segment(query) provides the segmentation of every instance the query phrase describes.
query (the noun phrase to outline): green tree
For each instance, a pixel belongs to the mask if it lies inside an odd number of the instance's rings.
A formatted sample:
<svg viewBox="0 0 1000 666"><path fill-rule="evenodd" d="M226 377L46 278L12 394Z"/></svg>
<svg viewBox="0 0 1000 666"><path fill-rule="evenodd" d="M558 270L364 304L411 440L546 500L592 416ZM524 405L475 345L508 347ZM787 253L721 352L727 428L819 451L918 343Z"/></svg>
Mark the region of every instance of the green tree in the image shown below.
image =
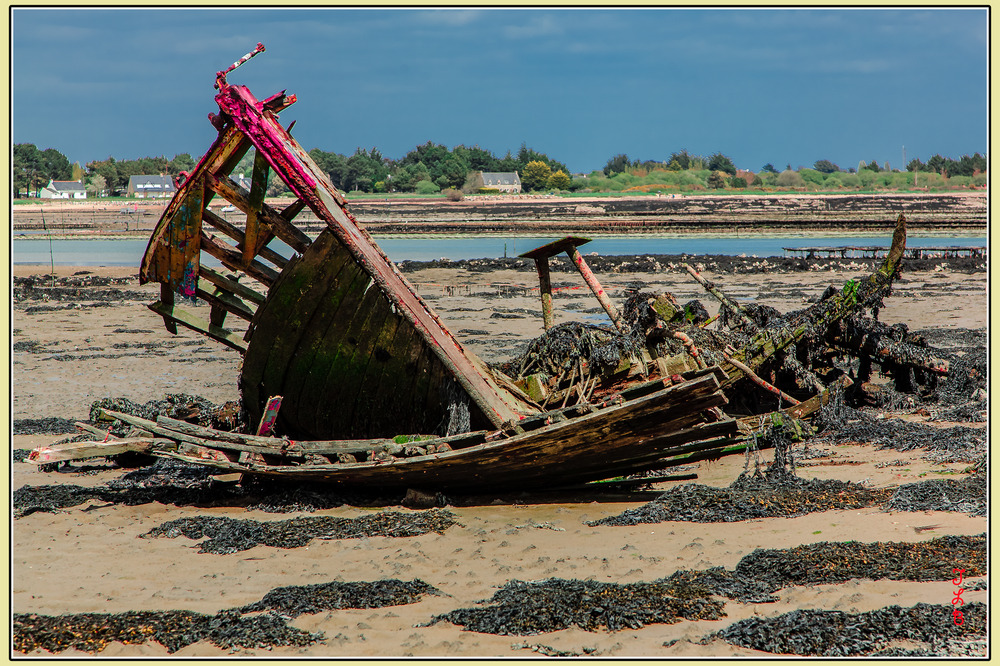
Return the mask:
<svg viewBox="0 0 1000 666"><path fill-rule="evenodd" d="M183 171L188 172L192 171L196 165L195 161L190 154L186 153L178 154L167 164L167 173L172 176L176 176Z"/></svg>
<svg viewBox="0 0 1000 666"><path fill-rule="evenodd" d="M731 159L720 152L716 152L709 158L708 169L714 171L721 171L733 177L736 173L736 169Z"/></svg>
<svg viewBox="0 0 1000 666"><path fill-rule="evenodd" d="M761 168L761 172L766 173L777 174L779 173L776 169L772 163L767 163Z"/></svg>
<svg viewBox="0 0 1000 666"><path fill-rule="evenodd" d="M37 181L42 169L41 153L34 144L26 143L24 144L14 144L12 152L12 169L13 191L14 197L19 198L23 190L26 194L33 189L33 183Z"/></svg>
<svg viewBox="0 0 1000 666"><path fill-rule="evenodd" d="M564 171L559 170L551 174L548 183L548 187L551 188L561 190L569 190L571 183L571 179Z"/></svg>
<svg viewBox="0 0 1000 666"><path fill-rule="evenodd" d="M343 184L344 177L346 170L347 158L343 155L314 148L309 151L309 156L323 172L327 174L332 184L339 189L346 189Z"/></svg>
<svg viewBox="0 0 1000 666"><path fill-rule="evenodd" d="M713 171L709 176L707 180L708 187L715 189L723 189L726 185L726 174L721 171Z"/></svg>
<svg viewBox="0 0 1000 666"><path fill-rule="evenodd" d="M41 151L40 156L42 164L42 170L46 178L54 180L69 180L72 175L72 167L66 156L59 151L53 148L49 148Z"/></svg>
<svg viewBox="0 0 1000 666"><path fill-rule="evenodd" d="M609 159L602 172L607 176L611 176L617 173L624 173L630 168L632 164L626 154L618 154Z"/></svg>
<svg viewBox="0 0 1000 666"><path fill-rule="evenodd" d="M538 161L547 165L551 171L561 170L567 173L571 172L566 165L551 158L544 154L527 147L523 142L517 156L518 169L514 169L520 173L526 167L529 162Z"/></svg>
<svg viewBox="0 0 1000 666"><path fill-rule="evenodd" d="M786 169L777 177L777 184L779 187L788 188L800 187L804 186L805 182L801 175L797 172L790 169Z"/></svg>
<svg viewBox="0 0 1000 666"><path fill-rule="evenodd" d="M826 174L838 172L840 170L837 165L828 160L819 160L814 163L813 169Z"/></svg>
<svg viewBox="0 0 1000 666"><path fill-rule="evenodd" d="M681 151L672 153L667 161L669 166L676 163L680 170L686 170L691 168L691 157L686 149L682 149Z"/></svg>
<svg viewBox="0 0 1000 666"><path fill-rule="evenodd" d="M520 175L522 186L529 191L535 191L545 188L552 173L551 168L544 162L539 160L535 160L527 163Z"/></svg>
<svg viewBox="0 0 1000 666"><path fill-rule="evenodd" d="M88 172L88 177L92 177L95 175L100 175L104 178L107 190L109 195L113 196L118 192L119 188L118 164L111 155L106 160L97 160L89 162L85 165Z"/></svg>
<svg viewBox="0 0 1000 666"><path fill-rule="evenodd" d="M825 180L823 172L813 169L803 169L798 172L806 183L817 186L822 186Z"/></svg>
<svg viewBox="0 0 1000 666"><path fill-rule="evenodd" d="M477 145L467 149L464 145L458 145L451 152L467 165L467 169L477 171L492 172L503 171L498 166L499 160L489 151L481 148Z"/></svg>
<svg viewBox="0 0 1000 666"><path fill-rule="evenodd" d="M747 183L746 179L739 175L735 175L730 178L729 184L731 188L738 189L744 189L747 187Z"/></svg>
<svg viewBox="0 0 1000 666"><path fill-rule="evenodd" d="M415 188L416 192L420 194L431 194L440 192L440 187L431 181L429 180L423 180L416 183Z"/></svg>
<svg viewBox="0 0 1000 666"><path fill-rule="evenodd" d="M435 181L443 188L460 188L464 182L467 174L469 170L469 166L460 153L450 153L443 158L438 164L438 172Z"/></svg>
<svg viewBox="0 0 1000 666"><path fill-rule="evenodd" d="M94 174L85 185L86 192L93 196L104 196L107 187L107 184L103 176L99 174Z"/></svg>

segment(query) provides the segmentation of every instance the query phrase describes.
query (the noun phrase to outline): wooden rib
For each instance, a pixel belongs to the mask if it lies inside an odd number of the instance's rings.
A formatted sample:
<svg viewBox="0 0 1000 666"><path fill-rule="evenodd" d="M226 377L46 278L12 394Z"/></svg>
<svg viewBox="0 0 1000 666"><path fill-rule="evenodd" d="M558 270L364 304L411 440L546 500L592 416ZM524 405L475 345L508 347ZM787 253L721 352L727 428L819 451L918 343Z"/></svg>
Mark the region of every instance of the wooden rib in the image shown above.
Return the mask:
<svg viewBox="0 0 1000 666"><path fill-rule="evenodd" d="M211 304L213 308L218 307L226 312L230 312L247 321L251 321L256 310L250 307L243 301L230 292L218 288L203 278L199 278L198 287L196 291L196 295ZM220 326L222 322L213 322Z"/></svg>
<svg viewBox="0 0 1000 666"><path fill-rule="evenodd" d="M238 242L238 247L242 247L245 243L245 236L244 232L223 218L210 210L206 210L203 214L203 222L207 222L234 240ZM264 246L257 254L274 264L279 269L283 269L289 260L272 249Z"/></svg>
<svg viewBox="0 0 1000 666"><path fill-rule="evenodd" d="M307 206L306 202L302 199L297 199L295 201L280 212L281 217L290 222L295 217Z"/></svg>
<svg viewBox="0 0 1000 666"><path fill-rule="evenodd" d="M246 234L241 246L244 263L247 263L261 251L274 236L273 231L267 223L261 220L260 210L264 202L269 171L269 165L263 152L256 152L248 201L250 207L246 215Z"/></svg>
<svg viewBox="0 0 1000 666"><path fill-rule="evenodd" d="M166 320L172 323L178 323L218 341L242 353L246 352L246 345L241 336L225 328L213 325L209 322L189 312L175 306L164 304L160 300L146 306L161 315Z"/></svg>
<svg viewBox="0 0 1000 666"><path fill-rule="evenodd" d="M218 287L233 293L246 301L259 305L264 302L265 296L242 284L202 265L199 268L199 277L204 279Z"/></svg>
<svg viewBox="0 0 1000 666"><path fill-rule="evenodd" d="M299 253L303 253L311 243L311 239L304 233L266 204L261 204L258 214L263 221L270 225L275 235ZM249 213L253 208L251 203L236 183L226 176L220 176L213 174L206 174L206 183L209 188L220 195L245 212Z"/></svg>
<svg viewBox="0 0 1000 666"><path fill-rule="evenodd" d="M242 266L242 255L237 249L219 240L214 236L202 230L200 240L202 249L220 261L229 269L243 272L269 287L278 278L278 272L254 259L248 266Z"/></svg>

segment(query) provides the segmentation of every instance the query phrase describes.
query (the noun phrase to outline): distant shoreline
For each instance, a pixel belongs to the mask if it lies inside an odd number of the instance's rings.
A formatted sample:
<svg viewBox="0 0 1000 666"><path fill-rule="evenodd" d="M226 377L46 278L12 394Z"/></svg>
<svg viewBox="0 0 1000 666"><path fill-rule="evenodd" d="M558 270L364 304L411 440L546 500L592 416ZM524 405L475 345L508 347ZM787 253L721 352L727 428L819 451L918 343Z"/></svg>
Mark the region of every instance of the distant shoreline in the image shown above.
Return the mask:
<svg viewBox="0 0 1000 666"><path fill-rule="evenodd" d="M605 236L664 235L668 236L763 235L879 235L892 226L899 212L906 214L910 231L930 235L979 235L987 232L987 192L972 191L959 193L800 194L764 194L560 197L545 195L467 197L462 200L399 198L348 200L349 211L375 237L418 236L513 235L551 236L575 233ZM12 206L12 229L15 239L19 232L47 231L55 237L80 238L90 235L130 238L147 237L162 215L168 200L137 200L114 202L48 200ZM325 225L307 208L295 220L307 232L318 233ZM244 222L244 215L240 211L219 213L239 228ZM292 203L292 199L268 199L267 204L279 210Z"/></svg>

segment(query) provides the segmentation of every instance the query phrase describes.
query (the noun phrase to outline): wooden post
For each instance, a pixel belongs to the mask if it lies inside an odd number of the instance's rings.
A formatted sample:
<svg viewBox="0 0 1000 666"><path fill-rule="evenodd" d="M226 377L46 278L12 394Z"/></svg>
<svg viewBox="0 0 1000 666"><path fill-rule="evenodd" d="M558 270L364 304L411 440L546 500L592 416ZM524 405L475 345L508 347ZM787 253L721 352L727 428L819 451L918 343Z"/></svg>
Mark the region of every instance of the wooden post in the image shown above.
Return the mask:
<svg viewBox="0 0 1000 666"><path fill-rule="evenodd" d="M553 326L553 310L551 284L548 261L548 257L538 257L534 259L539 280L544 329L547 331Z"/></svg>

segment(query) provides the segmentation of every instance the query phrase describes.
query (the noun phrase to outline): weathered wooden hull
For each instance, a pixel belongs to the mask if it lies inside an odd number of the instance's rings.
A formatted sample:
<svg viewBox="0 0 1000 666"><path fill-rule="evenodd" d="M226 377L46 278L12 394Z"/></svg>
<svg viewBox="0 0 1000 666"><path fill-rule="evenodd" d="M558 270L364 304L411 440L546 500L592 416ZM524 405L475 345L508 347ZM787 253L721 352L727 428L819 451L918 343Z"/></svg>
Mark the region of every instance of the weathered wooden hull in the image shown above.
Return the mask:
<svg viewBox="0 0 1000 666"><path fill-rule="evenodd" d="M272 395L284 396L277 429L295 439L317 439L322 437L365 438L394 435L403 432L448 434L489 427L491 422L477 405L471 401L419 333L373 285L372 277L337 241L331 231L325 229L301 257L292 259L272 286L265 301L256 312L240 378L241 394L246 405L261 405Z"/></svg>

